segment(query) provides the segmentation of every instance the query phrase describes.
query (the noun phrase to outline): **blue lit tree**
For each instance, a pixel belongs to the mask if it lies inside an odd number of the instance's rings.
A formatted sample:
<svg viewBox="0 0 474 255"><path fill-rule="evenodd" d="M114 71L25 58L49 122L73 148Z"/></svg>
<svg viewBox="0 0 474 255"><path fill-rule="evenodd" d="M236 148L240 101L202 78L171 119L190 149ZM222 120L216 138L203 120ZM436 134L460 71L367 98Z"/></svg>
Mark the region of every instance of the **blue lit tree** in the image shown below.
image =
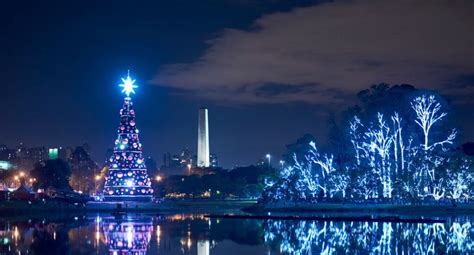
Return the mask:
<svg viewBox="0 0 474 255"><path fill-rule="evenodd" d="M391 104L389 108L394 111L382 110L376 113L372 110L358 112L365 116L354 115L348 124L347 144L343 145L348 153L342 159L335 162L333 154L321 154L313 141L297 140L307 143L298 146L292 160L287 162L286 167L282 169L278 178L267 182L264 198L271 201L304 201L309 202L350 200L355 201L388 201L404 203L425 202L438 202L450 200L454 203L461 201L468 201L474 192L474 163L463 155L454 157L454 145L457 133L456 129L446 130L450 123L447 120L447 112L442 103L442 98L432 93L422 93L409 89L415 96L403 96L405 104ZM383 95L388 89L384 86L376 86L373 92L365 92L365 98ZM381 107L382 102L370 99L366 102L377 101L376 105ZM337 147L337 151L345 151ZM350 154L352 159L346 160ZM367 113L373 114L372 119Z"/></svg>
<svg viewBox="0 0 474 255"><path fill-rule="evenodd" d="M435 126L439 129L441 122L448 114L443 109L442 105L435 95L424 94L414 98L410 104L415 116L414 123L422 130L422 139L417 139L416 134L412 135L412 140L420 140L420 145L414 144L409 151L409 160L407 170L410 174L414 184L411 188L421 198L431 198L438 202L445 197L446 193L447 178L446 171L446 164L449 160L448 147L452 145L455 140L457 132L454 128L448 135L441 139L439 134L437 142L430 134L434 133Z"/></svg>
<svg viewBox="0 0 474 255"><path fill-rule="evenodd" d="M114 201L150 201L153 193L151 186L151 182L148 176L147 171L142 153L142 145L139 141L139 131L136 126L135 119L135 113L130 95L131 93L135 93L134 89L138 87L129 76L125 79L122 78L123 83L119 86L123 88L122 92L125 93L124 103L120 111L120 124L118 128L118 136L115 142L115 146L113 154L109 160L108 165L108 171L105 178L104 193L105 200Z"/></svg>
<svg viewBox="0 0 474 255"><path fill-rule="evenodd" d="M292 162L288 162L289 164L281 170L276 180L274 179L267 179L265 182L266 187L263 196L265 199L273 201L305 201L316 202L319 195L324 198L336 192L330 193L330 175L336 170L334 166L332 155L320 154L314 142L310 142L308 152L299 159L296 153L293 154ZM342 196L345 197L345 192L341 192ZM345 180L342 176L341 180Z"/></svg>
<svg viewBox="0 0 474 255"><path fill-rule="evenodd" d="M391 198L392 190L392 173L391 168L390 153L393 143L393 137L389 128L384 118L383 114L379 113L377 115L377 122L367 129L366 133L365 131L363 146L365 149L368 163L372 168L373 175L377 177L381 186L382 194L382 198Z"/></svg>
<svg viewBox="0 0 474 255"><path fill-rule="evenodd" d="M473 172L474 166L474 162L465 158L459 153L455 153L449 156L442 166L442 168L445 172L446 186L446 198L450 199L454 205L461 200L468 201L473 196L474 188L474 176Z"/></svg>
<svg viewBox="0 0 474 255"><path fill-rule="evenodd" d="M436 100L434 95L423 95L418 97L417 97L411 102L411 106L415 112L416 116L415 123L421 127L423 132L424 137L423 148L426 151L431 149L437 146L442 146L446 144L452 144L455 138L457 133L454 128L451 133L445 140L432 143L430 143L429 136L432 129L433 125L440 121L447 116L447 112L441 112L442 107L440 103Z"/></svg>
<svg viewBox="0 0 474 255"><path fill-rule="evenodd" d="M306 201L316 201L318 189L317 179L316 179L312 170L312 163L307 161L299 162L295 153L293 160L294 162L281 170L277 178L269 178L265 179L265 190L262 196L268 201L287 201L291 202Z"/></svg>

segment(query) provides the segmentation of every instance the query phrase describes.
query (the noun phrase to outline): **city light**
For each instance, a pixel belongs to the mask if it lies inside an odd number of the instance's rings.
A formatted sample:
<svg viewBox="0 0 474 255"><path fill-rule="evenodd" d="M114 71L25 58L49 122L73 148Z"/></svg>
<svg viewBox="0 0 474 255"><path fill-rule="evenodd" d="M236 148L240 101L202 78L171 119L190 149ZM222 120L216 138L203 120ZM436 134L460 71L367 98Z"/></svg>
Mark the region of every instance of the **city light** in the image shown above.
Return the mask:
<svg viewBox="0 0 474 255"><path fill-rule="evenodd" d="M20 235L19 230L18 232L18 228L16 225L14 228L14 233L13 235L15 242L17 241Z"/></svg>
<svg viewBox="0 0 474 255"><path fill-rule="evenodd" d="M49 159L54 160L58 158L58 154L59 152L58 148L51 148L49 149L48 150L48 155Z"/></svg>
<svg viewBox="0 0 474 255"><path fill-rule="evenodd" d="M156 178L155 178L157 182L161 182L162 181L162 177L158 175L157 174Z"/></svg>
<svg viewBox="0 0 474 255"><path fill-rule="evenodd" d="M98 181L102 178L101 177L100 175L96 175L95 178L96 181Z"/></svg>
<svg viewBox="0 0 474 255"><path fill-rule="evenodd" d="M190 164L187 165L188 171L188 175L191 175L191 169L192 165Z"/></svg>
<svg viewBox="0 0 474 255"><path fill-rule="evenodd" d="M0 161L0 169L4 170L8 170L12 168L13 167L11 163L7 161Z"/></svg>

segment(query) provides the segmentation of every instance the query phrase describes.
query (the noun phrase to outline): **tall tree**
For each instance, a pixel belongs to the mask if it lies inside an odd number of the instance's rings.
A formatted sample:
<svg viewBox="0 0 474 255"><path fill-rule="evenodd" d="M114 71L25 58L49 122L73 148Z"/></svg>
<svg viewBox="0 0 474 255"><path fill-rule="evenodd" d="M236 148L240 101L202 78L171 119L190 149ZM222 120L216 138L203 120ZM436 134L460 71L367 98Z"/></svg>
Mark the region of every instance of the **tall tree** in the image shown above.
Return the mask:
<svg viewBox="0 0 474 255"><path fill-rule="evenodd" d="M415 111L416 115L415 121L417 125L421 127L424 137L424 142L423 147L425 151L429 150L435 146L442 146L445 144L452 144L456 136L457 131L453 129L446 139L436 142L430 144L430 132L433 126L434 125L442 120L447 116L446 112L441 111L442 107L441 103L436 100L434 95L423 95L415 98L411 103L411 108Z"/></svg>
<svg viewBox="0 0 474 255"><path fill-rule="evenodd" d="M30 173L31 177L36 178L35 188L40 188L45 189L49 188L64 189L71 189L69 182L71 171L68 163L60 159L53 160L49 160L42 163L37 163L34 168Z"/></svg>

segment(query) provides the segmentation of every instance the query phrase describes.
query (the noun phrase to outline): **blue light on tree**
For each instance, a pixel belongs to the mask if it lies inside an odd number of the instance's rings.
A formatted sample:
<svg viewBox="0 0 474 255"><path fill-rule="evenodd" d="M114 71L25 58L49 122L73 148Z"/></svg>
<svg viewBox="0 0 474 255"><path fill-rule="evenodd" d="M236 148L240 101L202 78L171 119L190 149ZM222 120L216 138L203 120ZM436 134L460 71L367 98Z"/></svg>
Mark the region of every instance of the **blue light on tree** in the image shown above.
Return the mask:
<svg viewBox="0 0 474 255"><path fill-rule="evenodd" d="M431 94L424 94L413 98L409 104L412 118L406 114L404 118L397 112L383 114L379 112L371 119L354 116L348 124L349 156L336 163L332 154L320 154L315 142L309 142L305 156L299 158L294 154L292 162L288 162L281 170L278 177L266 179L263 198L270 202L287 201L299 201L310 202L351 200L357 202L369 200L381 202L397 201L406 203L415 201L438 202L442 200L449 200L453 202L467 202L474 194L474 164L472 160L461 155L452 147L456 138L457 132L454 128L446 135L440 125L447 115L437 97ZM397 109L404 113L404 109Z"/></svg>

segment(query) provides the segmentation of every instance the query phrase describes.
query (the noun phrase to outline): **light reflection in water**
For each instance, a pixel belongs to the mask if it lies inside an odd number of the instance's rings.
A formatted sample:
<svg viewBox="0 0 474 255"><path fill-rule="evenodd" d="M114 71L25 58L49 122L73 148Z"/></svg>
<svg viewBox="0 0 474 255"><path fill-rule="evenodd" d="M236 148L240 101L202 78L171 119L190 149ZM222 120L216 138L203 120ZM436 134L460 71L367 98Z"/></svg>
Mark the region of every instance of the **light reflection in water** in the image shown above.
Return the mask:
<svg viewBox="0 0 474 255"><path fill-rule="evenodd" d="M199 240L197 243L197 255L209 255L210 253L210 245L209 240Z"/></svg>
<svg viewBox="0 0 474 255"><path fill-rule="evenodd" d="M202 255L266 254L270 255L291 254L299 255L308 254L468 254L474 254L474 231L471 218L450 219L448 223L407 223L385 222L351 222L272 220L226 219L207 218L200 215L189 215L182 214L150 217L145 216L127 217L118 220L111 216L98 217L98 216L85 217L77 221L66 219L48 222L43 220L25 221L0 221L0 254L135 254Z"/></svg>
<svg viewBox="0 0 474 255"><path fill-rule="evenodd" d="M426 254L451 253L468 253L474 251L474 230L469 222L463 223L406 223L384 222L332 222L267 220L264 224L265 233L264 238L266 244L279 249L281 253L298 255L307 254L338 254L342 253L361 254Z"/></svg>
<svg viewBox="0 0 474 255"><path fill-rule="evenodd" d="M138 254L136 255L146 254L147 249L153 233L153 226L151 217L138 220L134 220L129 218L122 220L115 220L103 219L101 222L103 231L107 245L108 245L110 254Z"/></svg>
<svg viewBox="0 0 474 255"><path fill-rule="evenodd" d="M161 229L160 225L157 225L156 230L157 244L159 248L160 245Z"/></svg>

